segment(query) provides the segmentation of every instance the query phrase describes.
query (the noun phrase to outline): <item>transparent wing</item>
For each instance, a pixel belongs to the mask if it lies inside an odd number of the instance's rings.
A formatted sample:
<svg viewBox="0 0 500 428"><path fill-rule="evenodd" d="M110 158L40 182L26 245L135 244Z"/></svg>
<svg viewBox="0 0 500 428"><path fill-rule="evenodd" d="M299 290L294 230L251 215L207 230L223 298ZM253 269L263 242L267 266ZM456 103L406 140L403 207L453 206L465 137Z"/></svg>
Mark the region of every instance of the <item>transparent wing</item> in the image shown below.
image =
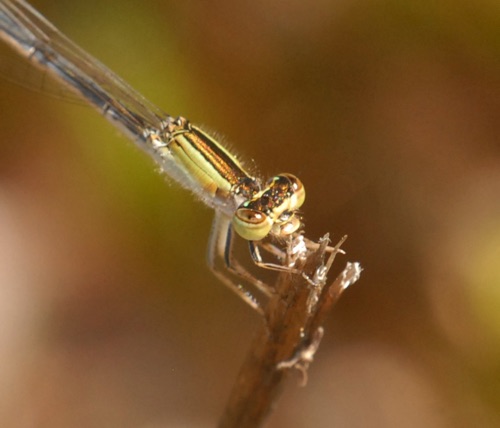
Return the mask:
<svg viewBox="0 0 500 428"><path fill-rule="evenodd" d="M106 67L72 42L27 3L22 0L0 0L0 36L23 56L49 72L52 76L66 84L75 92L100 111L112 123L138 142L147 142L148 136L151 132L159 133L172 118L151 103Z"/></svg>
<svg viewBox="0 0 500 428"><path fill-rule="evenodd" d="M0 42L0 79L11 82L32 92L39 93L40 95L47 96L69 103L88 107L90 104L67 85L62 84L51 75L47 71L33 65L26 57L22 57L19 53L6 44ZM0 35L0 41L2 40Z"/></svg>

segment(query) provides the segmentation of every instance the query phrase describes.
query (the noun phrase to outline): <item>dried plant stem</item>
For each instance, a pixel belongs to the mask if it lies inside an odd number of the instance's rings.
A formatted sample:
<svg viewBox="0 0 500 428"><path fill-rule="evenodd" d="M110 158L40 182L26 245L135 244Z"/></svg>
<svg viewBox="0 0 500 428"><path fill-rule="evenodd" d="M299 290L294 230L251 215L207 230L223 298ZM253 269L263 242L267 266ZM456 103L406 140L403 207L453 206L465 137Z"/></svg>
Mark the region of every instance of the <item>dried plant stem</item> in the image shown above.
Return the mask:
<svg viewBox="0 0 500 428"><path fill-rule="evenodd" d="M218 428L253 428L260 427L269 415L281 392L283 381L290 369L299 369L302 373L305 384L307 369L320 343L323 332L322 325L326 316L345 288L358 279L361 269L357 263L349 263L343 272L334 282L326 286L326 275L345 238L335 247L325 264L326 255L332 250L328 245L328 235L320 241L317 249L309 253L305 259L300 261L300 273L292 274L284 273L279 276L276 288L277 292L266 309L266 323L260 330L251 345L249 353L239 373Z"/></svg>

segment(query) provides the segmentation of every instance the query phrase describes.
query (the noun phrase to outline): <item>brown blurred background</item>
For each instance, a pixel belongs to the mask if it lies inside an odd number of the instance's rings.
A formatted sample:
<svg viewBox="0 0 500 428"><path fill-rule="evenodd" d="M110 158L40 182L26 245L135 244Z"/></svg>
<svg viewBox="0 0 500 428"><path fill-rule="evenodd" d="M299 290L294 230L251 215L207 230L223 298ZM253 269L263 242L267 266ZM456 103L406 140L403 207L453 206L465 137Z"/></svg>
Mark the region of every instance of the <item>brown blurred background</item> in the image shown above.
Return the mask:
<svg viewBox="0 0 500 428"><path fill-rule="evenodd" d="M500 7L498 0L400 1L270 0L232 1L46 0L34 4L62 30L171 115L181 114L218 132L264 176L285 171L300 175L308 191L304 211L308 236L315 239L329 230L335 238L349 234L339 271L346 260L360 261L365 269L361 281L346 292L330 319L306 388L298 387L298 377L291 376L284 396L270 420L269 427L494 427L500 425ZM185 191L165 182L147 158L91 109L0 80L0 425L4 427L215 427L238 370L261 320L209 273L204 258L212 213Z"/></svg>

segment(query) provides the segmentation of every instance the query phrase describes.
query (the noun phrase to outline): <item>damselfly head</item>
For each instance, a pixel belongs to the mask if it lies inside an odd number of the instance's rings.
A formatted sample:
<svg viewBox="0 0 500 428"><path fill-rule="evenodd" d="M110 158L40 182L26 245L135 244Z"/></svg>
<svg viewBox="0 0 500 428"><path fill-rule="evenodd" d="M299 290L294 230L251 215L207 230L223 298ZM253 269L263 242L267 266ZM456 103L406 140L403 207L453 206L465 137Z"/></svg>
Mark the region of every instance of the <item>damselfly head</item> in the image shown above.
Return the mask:
<svg viewBox="0 0 500 428"><path fill-rule="evenodd" d="M296 212L301 206L305 199L305 189L300 180L292 174L284 173L271 178L263 189L250 199L242 203L235 212L232 222L235 231L246 240L258 241L270 234L280 237L291 235L301 227L301 221Z"/></svg>

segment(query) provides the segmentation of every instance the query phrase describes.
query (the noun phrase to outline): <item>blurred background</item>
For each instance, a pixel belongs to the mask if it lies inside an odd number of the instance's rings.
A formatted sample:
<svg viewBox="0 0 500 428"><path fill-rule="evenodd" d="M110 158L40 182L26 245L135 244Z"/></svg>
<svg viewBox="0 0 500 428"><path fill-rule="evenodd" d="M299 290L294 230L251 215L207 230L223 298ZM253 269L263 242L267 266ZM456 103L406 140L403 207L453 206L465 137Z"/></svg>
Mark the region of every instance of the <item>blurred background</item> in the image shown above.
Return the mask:
<svg viewBox="0 0 500 428"><path fill-rule="evenodd" d="M332 278L348 260L362 262L362 280L346 292L330 317L305 389L298 386L299 377L292 375L268 427L500 427L500 3L494 0L416 1L323 0L183 1L138 0L38 1L34 5L70 37L167 112L182 115L224 135L224 141L263 176L287 171L299 175L308 190L304 213L308 238L316 239L329 231L335 240L348 233L347 255L336 262ZM0 425L7 427L214 427L220 416L241 363L262 320L213 277L204 263L212 212L188 193L163 179L150 160L91 109L47 95L44 87L27 89L11 83L8 76L0 81Z"/></svg>

